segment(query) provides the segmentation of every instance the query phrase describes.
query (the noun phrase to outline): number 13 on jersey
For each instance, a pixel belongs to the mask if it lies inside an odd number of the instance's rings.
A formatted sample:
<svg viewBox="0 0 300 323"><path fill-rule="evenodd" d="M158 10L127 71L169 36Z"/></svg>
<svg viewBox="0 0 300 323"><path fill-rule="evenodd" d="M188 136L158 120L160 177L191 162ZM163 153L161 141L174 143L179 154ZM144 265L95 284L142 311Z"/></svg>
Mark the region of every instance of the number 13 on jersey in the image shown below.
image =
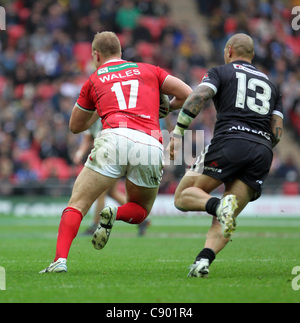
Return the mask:
<svg viewBox="0 0 300 323"><path fill-rule="evenodd" d="M256 78L252 78L247 82L247 77L245 73L236 72L236 76L238 80L237 96L236 101L236 107L239 108L244 109L246 103L248 108L257 113L264 115L268 114L270 109L270 102L272 91L269 85L264 81ZM255 97L251 96L250 92L246 90L251 90L255 92ZM262 102L262 105L255 104L257 99ZM257 88L261 88L263 90L262 94L257 91ZM245 100L247 96L247 101Z"/></svg>

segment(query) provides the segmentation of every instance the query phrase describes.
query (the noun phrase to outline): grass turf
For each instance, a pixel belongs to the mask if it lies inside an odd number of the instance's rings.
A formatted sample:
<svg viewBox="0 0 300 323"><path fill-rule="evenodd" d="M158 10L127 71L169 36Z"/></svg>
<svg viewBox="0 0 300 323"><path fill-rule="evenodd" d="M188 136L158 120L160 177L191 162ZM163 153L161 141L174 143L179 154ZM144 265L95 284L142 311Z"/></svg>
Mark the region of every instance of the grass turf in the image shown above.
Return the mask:
<svg viewBox="0 0 300 323"><path fill-rule="evenodd" d="M210 224L210 219L203 217L152 217L152 223L145 237L140 238L136 237L137 227L116 222L108 245L101 251L94 250L89 237L80 236L91 219L85 219L78 236L73 243L69 257L67 274L53 274L41 275L37 273L46 267L54 259L56 236L59 218L52 219L4 217L0 217L0 265L6 269L6 291L0 291L0 303L55 302L140 303L212 303L226 302L235 303L246 302L267 303L300 303L300 291L292 290L292 281L295 277L292 273L293 267L300 266L299 247L299 234L300 219L252 218L239 218L238 228L231 243L219 255L211 267L211 273L208 279L187 278L188 268L203 246L206 232Z"/></svg>

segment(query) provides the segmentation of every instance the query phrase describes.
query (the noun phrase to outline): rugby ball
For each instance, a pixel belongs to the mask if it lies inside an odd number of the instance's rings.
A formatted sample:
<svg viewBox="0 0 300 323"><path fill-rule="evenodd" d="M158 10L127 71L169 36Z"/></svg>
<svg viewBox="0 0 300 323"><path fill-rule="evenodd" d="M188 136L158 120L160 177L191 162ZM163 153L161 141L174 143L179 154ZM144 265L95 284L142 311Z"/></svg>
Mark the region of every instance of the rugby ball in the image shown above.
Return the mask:
<svg viewBox="0 0 300 323"><path fill-rule="evenodd" d="M164 118L168 116L170 112L170 104L169 97L167 95L160 93L160 98L159 115L159 119Z"/></svg>

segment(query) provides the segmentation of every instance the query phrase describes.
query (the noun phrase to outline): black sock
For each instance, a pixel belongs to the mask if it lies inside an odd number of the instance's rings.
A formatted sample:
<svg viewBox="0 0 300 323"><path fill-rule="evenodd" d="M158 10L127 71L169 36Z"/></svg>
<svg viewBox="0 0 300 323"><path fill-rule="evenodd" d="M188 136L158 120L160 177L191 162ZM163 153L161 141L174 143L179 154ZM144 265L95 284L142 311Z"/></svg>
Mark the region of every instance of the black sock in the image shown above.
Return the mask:
<svg viewBox="0 0 300 323"><path fill-rule="evenodd" d="M207 213L209 213L211 215L216 216L216 211L220 203L220 199L218 198L213 197L209 199L206 204L205 208Z"/></svg>
<svg viewBox="0 0 300 323"><path fill-rule="evenodd" d="M196 261L200 261L198 260L205 258L203 259L208 259L209 261L210 266L211 264L214 260L215 260L216 256L215 252L211 249L207 248L204 248L199 254L196 258Z"/></svg>

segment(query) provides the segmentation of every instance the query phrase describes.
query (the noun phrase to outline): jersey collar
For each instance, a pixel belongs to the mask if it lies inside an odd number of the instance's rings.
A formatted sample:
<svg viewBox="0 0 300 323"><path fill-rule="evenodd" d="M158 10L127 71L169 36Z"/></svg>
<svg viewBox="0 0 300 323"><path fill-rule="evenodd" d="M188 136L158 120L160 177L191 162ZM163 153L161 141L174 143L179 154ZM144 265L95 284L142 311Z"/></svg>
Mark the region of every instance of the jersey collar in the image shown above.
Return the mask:
<svg viewBox="0 0 300 323"><path fill-rule="evenodd" d="M256 69L256 68L253 64L248 62L248 61L241 60L237 60L237 61L232 62L232 64L238 64L243 65L241 64L248 65L248 66L253 68Z"/></svg>
<svg viewBox="0 0 300 323"><path fill-rule="evenodd" d="M110 63L121 62L125 62L125 60L119 59L113 59L108 61L101 66L103 66Z"/></svg>

